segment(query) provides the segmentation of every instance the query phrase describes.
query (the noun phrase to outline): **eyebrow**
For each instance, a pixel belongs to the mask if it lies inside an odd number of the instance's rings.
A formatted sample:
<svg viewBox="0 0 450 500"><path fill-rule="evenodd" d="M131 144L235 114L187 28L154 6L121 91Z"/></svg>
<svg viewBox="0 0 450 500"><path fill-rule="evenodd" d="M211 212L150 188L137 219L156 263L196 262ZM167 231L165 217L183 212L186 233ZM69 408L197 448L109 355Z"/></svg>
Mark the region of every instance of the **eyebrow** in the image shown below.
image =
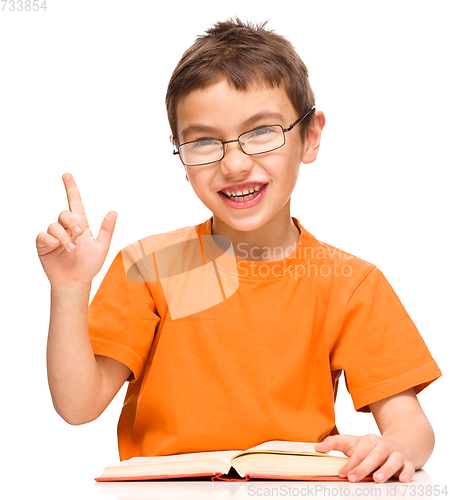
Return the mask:
<svg viewBox="0 0 450 500"><path fill-rule="evenodd" d="M240 128L245 129L248 127L250 127L258 122L263 119L268 118L279 120L284 120L284 117L281 113L269 111L263 111L254 115L241 123ZM221 132L218 128L205 125L201 124L192 124L187 127L180 132L180 137L184 137L190 133L198 132L214 134ZM271 123L274 125L275 123Z"/></svg>

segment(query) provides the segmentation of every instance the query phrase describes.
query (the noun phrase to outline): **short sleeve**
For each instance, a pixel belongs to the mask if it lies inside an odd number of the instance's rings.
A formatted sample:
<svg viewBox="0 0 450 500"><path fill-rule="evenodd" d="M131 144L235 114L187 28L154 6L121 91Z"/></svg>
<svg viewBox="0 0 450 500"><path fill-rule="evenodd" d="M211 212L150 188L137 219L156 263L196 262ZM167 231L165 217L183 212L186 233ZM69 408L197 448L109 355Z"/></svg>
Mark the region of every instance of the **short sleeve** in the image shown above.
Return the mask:
<svg viewBox="0 0 450 500"><path fill-rule="evenodd" d="M88 328L90 339L94 354L107 356L117 360L129 367L132 372L129 381L131 382L137 379L141 374L149 354L155 332L160 320L154 302L147 284L144 280L140 282L128 278L124 266L122 252L119 252L109 268L88 309Z"/></svg>
<svg viewBox="0 0 450 500"><path fill-rule="evenodd" d="M440 371L416 327L396 294L384 276L378 268L373 267L357 287L349 299L344 315L341 332L332 349L330 361L332 370L344 370L346 384L357 411L370 411L367 405L414 387L417 394L441 375Z"/></svg>

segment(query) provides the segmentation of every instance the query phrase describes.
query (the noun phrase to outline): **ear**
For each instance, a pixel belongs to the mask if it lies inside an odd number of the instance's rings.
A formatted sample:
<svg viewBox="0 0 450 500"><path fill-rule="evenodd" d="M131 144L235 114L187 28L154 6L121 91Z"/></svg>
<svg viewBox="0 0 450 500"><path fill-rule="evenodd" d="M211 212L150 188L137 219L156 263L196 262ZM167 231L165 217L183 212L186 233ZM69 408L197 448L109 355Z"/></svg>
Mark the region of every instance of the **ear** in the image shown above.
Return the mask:
<svg viewBox="0 0 450 500"><path fill-rule="evenodd" d="M172 136L173 138L172 133L169 137L169 142L172 143Z"/></svg>
<svg viewBox="0 0 450 500"><path fill-rule="evenodd" d="M314 162L317 156L319 150L322 131L325 125L326 120L323 112L319 110L316 110L307 132L307 136L304 145L304 151L301 162L306 164Z"/></svg>

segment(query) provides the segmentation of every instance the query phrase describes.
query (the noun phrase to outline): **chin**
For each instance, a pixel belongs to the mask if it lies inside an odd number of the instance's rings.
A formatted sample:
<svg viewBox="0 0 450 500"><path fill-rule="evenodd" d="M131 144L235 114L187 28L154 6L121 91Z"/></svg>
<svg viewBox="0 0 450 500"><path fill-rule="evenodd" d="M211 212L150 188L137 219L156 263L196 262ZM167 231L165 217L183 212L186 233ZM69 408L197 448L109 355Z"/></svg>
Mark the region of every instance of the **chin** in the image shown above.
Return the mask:
<svg viewBox="0 0 450 500"><path fill-rule="evenodd" d="M251 217L247 215L247 214L240 219L236 219L228 217L221 217L220 214L216 214L215 215L213 211L214 216L218 219L224 224L237 231L248 232L258 230L271 220L269 218Z"/></svg>

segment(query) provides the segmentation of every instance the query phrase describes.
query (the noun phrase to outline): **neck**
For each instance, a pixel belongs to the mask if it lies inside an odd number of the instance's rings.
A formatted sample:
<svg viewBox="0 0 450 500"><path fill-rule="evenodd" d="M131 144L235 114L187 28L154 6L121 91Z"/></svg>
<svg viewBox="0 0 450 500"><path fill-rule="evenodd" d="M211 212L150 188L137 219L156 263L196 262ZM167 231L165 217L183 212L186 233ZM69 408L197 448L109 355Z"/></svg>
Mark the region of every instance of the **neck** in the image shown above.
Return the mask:
<svg viewBox="0 0 450 500"><path fill-rule="evenodd" d="M265 262L280 260L289 256L295 249L299 240L299 230L294 223L290 215L290 208L288 202L279 213L264 225L253 230L245 231L236 230L213 215L213 219L211 229L212 235L220 235L225 236L231 240L236 258L250 261Z"/></svg>

